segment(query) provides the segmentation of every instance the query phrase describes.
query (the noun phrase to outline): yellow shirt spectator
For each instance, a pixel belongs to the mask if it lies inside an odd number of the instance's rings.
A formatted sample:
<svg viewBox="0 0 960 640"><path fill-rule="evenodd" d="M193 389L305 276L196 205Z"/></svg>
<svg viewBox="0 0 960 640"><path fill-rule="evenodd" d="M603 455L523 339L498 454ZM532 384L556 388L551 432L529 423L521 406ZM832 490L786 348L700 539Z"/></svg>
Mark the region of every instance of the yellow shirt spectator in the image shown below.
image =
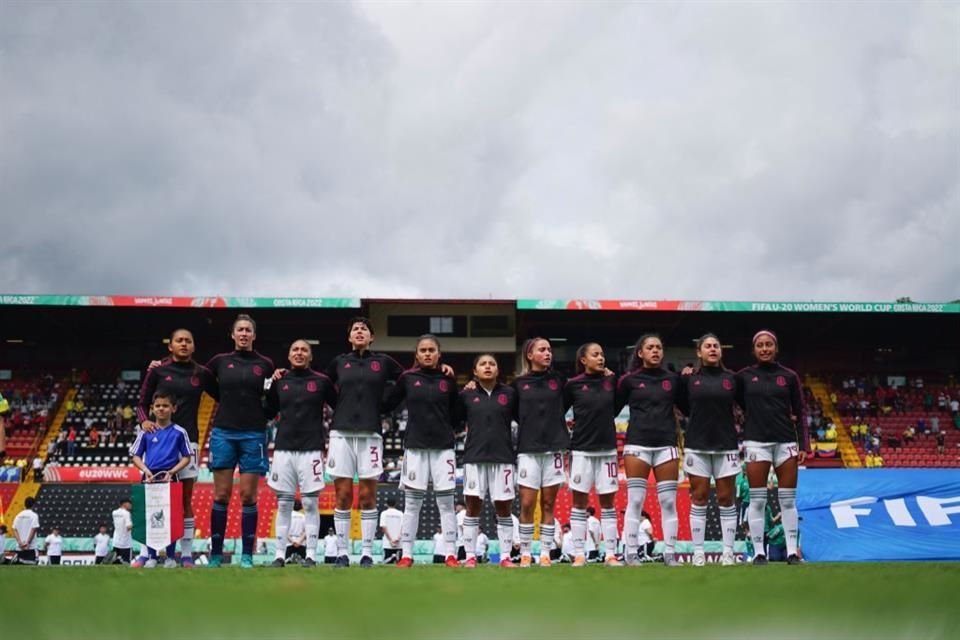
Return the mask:
<svg viewBox="0 0 960 640"><path fill-rule="evenodd" d="M835 442L837 439L837 431L835 426L831 425L826 429L825 436L825 440L828 442Z"/></svg>
<svg viewBox="0 0 960 640"><path fill-rule="evenodd" d="M134 416L134 412L130 405L124 406L122 411L123 419L130 421Z"/></svg>

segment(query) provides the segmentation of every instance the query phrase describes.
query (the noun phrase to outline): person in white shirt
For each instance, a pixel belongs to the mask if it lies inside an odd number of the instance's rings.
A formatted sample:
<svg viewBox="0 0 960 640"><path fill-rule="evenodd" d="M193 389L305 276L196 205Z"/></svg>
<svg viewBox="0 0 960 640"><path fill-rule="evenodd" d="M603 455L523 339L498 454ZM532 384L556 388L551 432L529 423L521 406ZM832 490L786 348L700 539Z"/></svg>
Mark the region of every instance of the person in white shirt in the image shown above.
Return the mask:
<svg viewBox="0 0 960 640"><path fill-rule="evenodd" d="M466 516L466 507L464 502L458 501L455 506L456 518L456 538L457 560L461 562L466 561L466 551L464 543L464 523Z"/></svg>
<svg viewBox="0 0 960 640"><path fill-rule="evenodd" d="M5 524L0 524L0 565L8 563L7 560L5 550L5 546L7 534L7 528Z"/></svg>
<svg viewBox="0 0 960 640"><path fill-rule="evenodd" d="M561 562L567 563L572 562L576 554L573 537L569 523L565 523L562 527L562 532L560 544Z"/></svg>
<svg viewBox="0 0 960 640"><path fill-rule="evenodd" d="M645 510L641 514L640 526L638 534L638 545L641 558L652 558L653 552L656 542L653 537L653 529L649 514Z"/></svg>
<svg viewBox="0 0 960 640"><path fill-rule="evenodd" d="M287 538L287 545L285 551L277 550L277 556L282 552L286 562L290 562L296 555L298 560L305 558L306 550L306 520L302 504L299 500L295 500L293 507L293 511L290 515L290 521Z"/></svg>
<svg viewBox="0 0 960 640"><path fill-rule="evenodd" d="M59 528L54 527L51 533L44 539L46 553L49 565L57 566L61 564L63 545L63 540Z"/></svg>
<svg viewBox="0 0 960 640"><path fill-rule="evenodd" d="M400 555L401 541L400 542L402 524L403 512L396 508L396 498L390 497L387 501L387 508L380 514L379 525L382 536L382 543L384 556L383 563L394 563L399 559Z"/></svg>
<svg viewBox="0 0 960 640"><path fill-rule="evenodd" d="M443 534L441 528L438 526L434 535L433 536L433 564L444 564L446 560L445 545Z"/></svg>
<svg viewBox="0 0 960 640"><path fill-rule="evenodd" d="M584 548L587 562L597 562L600 560L599 553L599 549L601 541L601 522L595 515L595 511L594 507L590 506L585 509L588 515L586 536ZM614 541L614 549L616 545Z"/></svg>
<svg viewBox="0 0 960 640"><path fill-rule="evenodd" d="M132 533L133 527L131 513L131 504L130 500L125 498L121 502L119 507L112 512L112 519L114 528L112 544L113 542L114 562L122 564L129 564L131 559Z"/></svg>
<svg viewBox="0 0 960 640"><path fill-rule="evenodd" d="M17 544L17 553L16 562L22 564L37 564L37 536L39 529L39 516L32 510L36 500L32 497L27 497L24 503L25 509L16 515L13 524L13 529Z"/></svg>
<svg viewBox="0 0 960 640"><path fill-rule="evenodd" d="M107 527L102 524L99 528L99 532L94 536L95 554L95 565L104 564L109 551L110 541L110 537L107 531Z"/></svg>
<svg viewBox="0 0 960 640"><path fill-rule="evenodd" d="M520 561L521 553L520 549L519 524L519 519L515 514L511 513L512 526L513 530L513 546L509 549L501 549L501 560L505 553L510 559L510 560L516 563Z"/></svg>
<svg viewBox="0 0 960 640"><path fill-rule="evenodd" d="M324 564L328 564L332 565L336 564L338 547L335 529L331 527L328 529L328 533L324 538Z"/></svg>
<svg viewBox="0 0 960 640"><path fill-rule="evenodd" d="M483 563L487 562L487 555L489 543L489 538L482 530L478 530L476 541L476 547L475 554L478 562Z"/></svg>
<svg viewBox="0 0 960 640"><path fill-rule="evenodd" d="M44 460L38 455L34 457L32 462L32 466L34 477L34 482L42 482L43 478Z"/></svg>

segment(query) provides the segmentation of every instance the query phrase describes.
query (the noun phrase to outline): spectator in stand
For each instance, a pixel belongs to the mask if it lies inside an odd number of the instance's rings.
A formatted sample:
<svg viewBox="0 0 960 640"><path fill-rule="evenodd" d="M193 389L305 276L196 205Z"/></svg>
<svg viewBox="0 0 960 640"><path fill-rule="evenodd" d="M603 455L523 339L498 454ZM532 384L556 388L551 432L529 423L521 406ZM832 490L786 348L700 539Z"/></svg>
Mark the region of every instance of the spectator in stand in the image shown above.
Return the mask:
<svg viewBox="0 0 960 640"><path fill-rule="evenodd" d="M32 467L33 471L34 481L38 483L42 482L43 478L44 461L43 460L38 453L34 458L32 462Z"/></svg>
<svg viewBox="0 0 960 640"><path fill-rule="evenodd" d="M90 428L88 435L89 440L88 445L91 448L95 448L99 446L100 440L100 435L95 425Z"/></svg>
<svg viewBox="0 0 960 640"><path fill-rule="evenodd" d="M69 457L74 457L76 453L76 443L77 435L76 428L71 425L69 429L66 437L67 455Z"/></svg>
<svg viewBox="0 0 960 640"><path fill-rule="evenodd" d="M936 435L940 433L940 429L939 416L934 415L930 419L930 434Z"/></svg>
<svg viewBox="0 0 960 640"><path fill-rule="evenodd" d="M836 442L837 438L837 431L835 426L833 422L829 420L825 433L825 441L830 442Z"/></svg>
<svg viewBox="0 0 960 640"><path fill-rule="evenodd" d="M927 427L926 422L923 418L917 420L916 428L913 434L920 433L921 435L925 435L927 431Z"/></svg>
<svg viewBox="0 0 960 640"><path fill-rule="evenodd" d="M909 426L903 431L902 436L904 443L910 444L914 441L915 430L913 426Z"/></svg>
<svg viewBox="0 0 960 640"><path fill-rule="evenodd" d="M57 454L57 441L54 439L52 439L48 442L46 451L47 455L47 460L52 461L56 458Z"/></svg>
<svg viewBox="0 0 960 640"><path fill-rule="evenodd" d="M951 413L955 421L955 425L957 424L956 420L960 415L960 401L955 397L950 400L949 404Z"/></svg>
<svg viewBox="0 0 960 640"><path fill-rule="evenodd" d="M936 439L937 449L938 453L942 455L945 451L945 434L942 432L938 432L936 435Z"/></svg>
<svg viewBox="0 0 960 640"><path fill-rule="evenodd" d="M128 404L123 407L122 412L122 416L124 428L128 429L132 428L133 422L135 415L134 409Z"/></svg>
<svg viewBox="0 0 960 640"><path fill-rule="evenodd" d="M947 410L948 406L949 400L946 394L942 390L938 395L937 403L940 410L943 411Z"/></svg>

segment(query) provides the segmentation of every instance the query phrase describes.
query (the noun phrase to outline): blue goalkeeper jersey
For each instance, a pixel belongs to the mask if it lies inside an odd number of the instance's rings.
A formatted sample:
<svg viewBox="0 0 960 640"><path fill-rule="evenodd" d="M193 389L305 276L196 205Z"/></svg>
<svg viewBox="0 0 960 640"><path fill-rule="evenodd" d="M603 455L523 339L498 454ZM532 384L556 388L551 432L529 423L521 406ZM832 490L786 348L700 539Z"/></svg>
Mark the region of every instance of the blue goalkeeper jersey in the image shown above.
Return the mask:
<svg viewBox="0 0 960 640"><path fill-rule="evenodd" d="M169 470L178 464L182 456L190 457L192 453L189 437L186 430L177 424L171 424L151 433L141 431L130 448L130 456L139 456L147 467L153 473Z"/></svg>

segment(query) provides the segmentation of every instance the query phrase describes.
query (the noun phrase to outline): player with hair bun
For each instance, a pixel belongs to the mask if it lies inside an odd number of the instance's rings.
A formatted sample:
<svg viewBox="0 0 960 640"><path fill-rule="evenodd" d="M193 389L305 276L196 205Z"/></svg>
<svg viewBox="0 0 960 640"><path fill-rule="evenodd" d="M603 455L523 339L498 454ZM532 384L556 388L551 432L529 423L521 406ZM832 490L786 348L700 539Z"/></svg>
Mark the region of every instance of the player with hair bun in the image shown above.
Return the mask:
<svg viewBox="0 0 960 640"><path fill-rule="evenodd" d="M570 520L574 551L573 567L586 566L585 545L587 533L589 491L595 488L601 507L601 525L604 539L613 542L605 561L608 566L622 565L613 552L617 538L617 519L615 499L619 486L619 470L617 450L615 417L622 407L617 405L614 379L606 366L602 347L593 341L580 346L576 354L576 370L578 375L568 380L563 389L565 406L573 408L574 426L571 442L570 488L572 493L572 506Z"/></svg>
<svg viewBox="0 0 960 640"><path fill-rule="evenodd" d="M324 405L336 406L336 393L332 381L324 374L311 369L312 349L307 341L300 339L293 342L288 350L289 370L276 370L267 397L267 405L271 413L279 414L273 460L267 484L277 493L276 537L278 542L272 567L283 567L285 563L285 550L295 503L296 491L300 490L305 519L305 557L301 566L310 567L317 565L316 552L320 523L318 497L323 488L325 433L323 422Z"/></svg>
<svg viewBox="0 0 960 640"><path fill-rule="evenodd" d="M195 521L192 506L192 496L195 481L199 474L197 455L199 444L198 412L204 391L216 399L218 393L216 383L210 371L194 360L195 343L192 331L180 327L171 333L168 344L169 358L162 361L154 361L148 369L141 386L136 412L142 430L149 433L157 429L154 421L150 419L151 400L156 392L169 393L175 398L176 409L172 420L188 432L192 450L190 462L179 474L182 490L184 521L184 534L181 540L181 565L185 568L193 568L192 545L195 528ZM141 549L140 557L146 560L146 546Z"/></svg>
<svg viewBox="0 0 960 640"><path fill-rule="evenodd" d="M509 556L513 543L512 503L516 493L516 456L513 445L511 424L515 408L516 394L513 388L498 381L499 371L497 360L493 354L485 353L475 357L473 372L475 386L463 390L459 397L458 418L467 424L467 434L464 451L464 492L466 507L463 529L464 545L466 549L465 568L476 567L476 541L479 529L479 520L485 496L489 493L496 513L497 534L501 552L500 566L506 568L514 566Z"/></svg>
<svg viewBox="0 0 960 640"><path fill-rule="evenodd" d="M767 559L764 550L764 524L769 470L772 464L778 479L778 494L786 543L788 564L799 564L798 543L798 514L796 506L796 493L798 466L802 463L809 448L809 436L803 416L803 401L802 388L798 374L777 362L778 338L772 331L764 329L757 332L752 341L755 364L744 368L736 374L737 388L737 401L745 413L744 442L750 498L748 519L751 539L756 551L753 564L766 565Z"/></svg>
<svg viewBox="0 0 960 640"><path fill-rule="evenodd" d="M405 401L408 415L401 480L404 491L404 506L401 530L401 558L397 563L398 567L405 568L413 565L413 550L417 535L420 513L428 485L432 482L439 512L444 549L434 551L435 555L443 555L447 567L459 567L455 552L457 528L454 504L454 493L456 485L456 456L454 450L454 419L458 395L456 380L442 370L440 344L435 335L427 334L419 338L416 345L414 367L404 372L389 391L383 407L388 413Z"/></svg>
<svg viewBox="0 0 960 640"><path fill-rule="evenodd" d="M566 425L563 393L564 377L552 368L552 346L546 338L536 337L528 340L523 344L521 371L512 384L517 396L516 420L519 426L518 431L517 462L521 504L519 531L521 550L520 567L529 567L532 563L531 555L535 512L538 500L541 512L540 539L541 545L540 566L551 566L550 552L555 546L555 529L554 506L559 487L565 482L564 459L570 440Z"/></svg>
<svg viewBox="0 0 960 640"><path fill-rule="evenodd" d="M242 506L241 517L242 550L240 564L241 568L252 568L258 516L257 499L259 479L268 472L266 423L269 413L264 404L264 395L274 371L273 362L253 349L256 338L256 323L248 314L239 314L232 325L231 336L234 343L234 351L215 355L206 365L216 380L219 402L210 437L210 467L214 475L214 499L211 515L211 553L208 566L214 568L221 566L228 509L234 483L234 470L238 467L240 472L238 484Z"/></svg>
<svg viewBox="0 0 960 640"><path fill-rule="evenodd" d="M720 563L725 566L734 565L733 548L737 524L737 511L735 501L734 481L740 469L737 434L734 417L734 409L736 394L736 374L722 366L722 346L714 333L706 333L696 341L696 349L700 364L694 371L685 369L681 378L680 408L689 418L685 433L684 466L690 485L691 506L690 513L691 534L694 547L693 566L705 565L704 544L710 481L714 477L722 532L723 550Z"/></svg>
<svg viewBox="0 0 960 640"><path fill-rule="evenodd" d="M680 390L680 375L661 367L664 351L661 337L656 334L644 334L636 343L631 359L630 371L619 379L617 390L617 406L629 405L630 413L626 442L623 453L628 489L628 498L624 528L624 553L627 564L638 564L638 534L641 514L647 490L647 478L652 468L655 476L664 536L664 565L677 566L674 554L678 525L676 498L679 469L675 408Z"/></svg>

